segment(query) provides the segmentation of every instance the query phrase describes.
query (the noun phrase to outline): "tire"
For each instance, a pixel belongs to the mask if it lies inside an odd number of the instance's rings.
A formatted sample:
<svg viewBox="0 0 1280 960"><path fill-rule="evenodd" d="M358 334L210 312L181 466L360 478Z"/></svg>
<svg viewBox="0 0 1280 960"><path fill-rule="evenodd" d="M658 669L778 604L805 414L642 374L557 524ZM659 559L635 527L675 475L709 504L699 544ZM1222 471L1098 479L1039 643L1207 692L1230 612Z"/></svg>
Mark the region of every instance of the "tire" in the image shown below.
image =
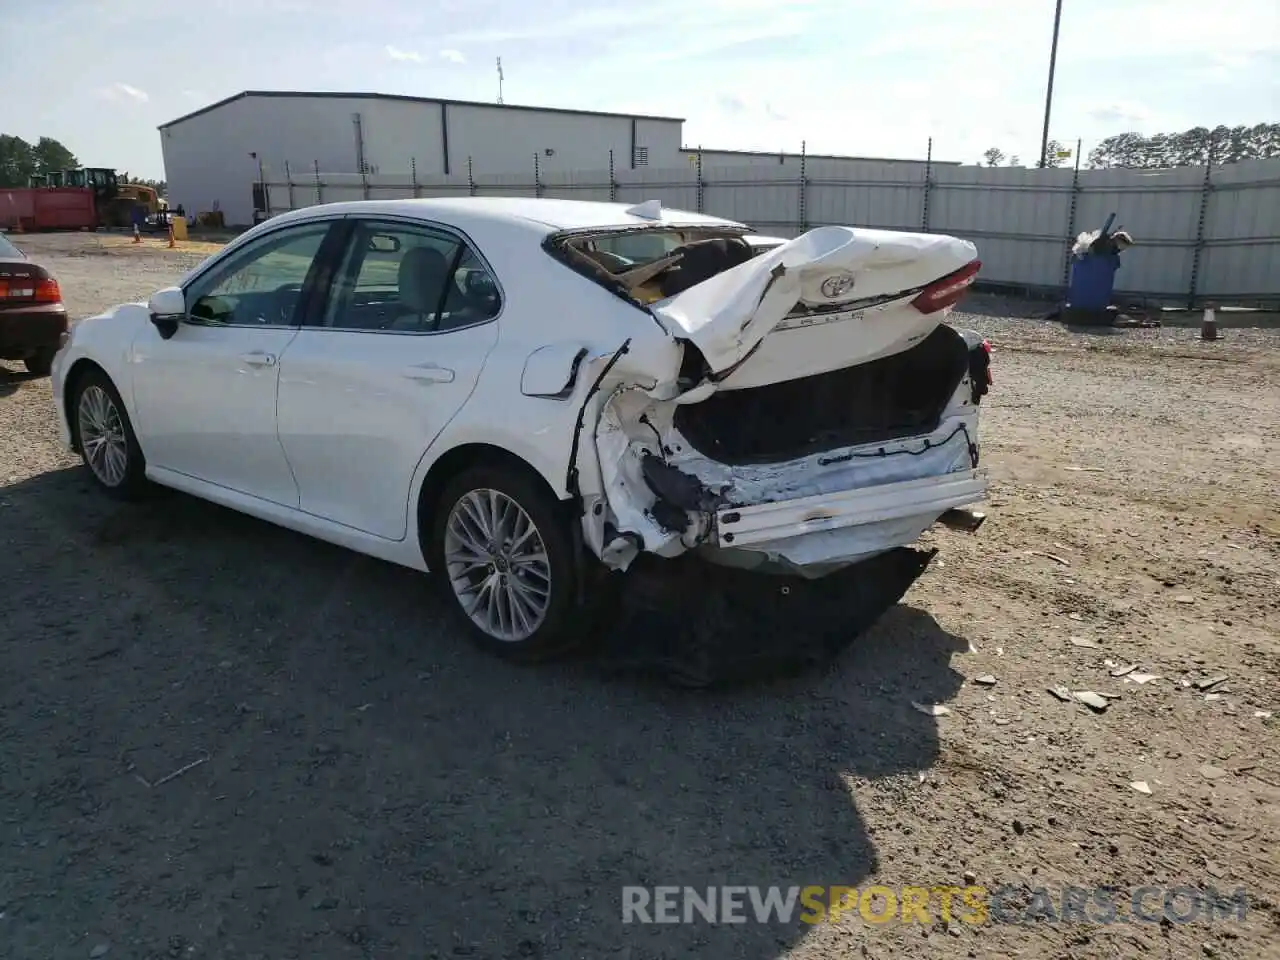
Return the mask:
<svg viewBox="0 0 1280 960"><path fill-rule="evenodd" d="M537 662L566 653L578 643L582 621L575 601L577 574L566 509L527 472L500 465L480 465L463 471L447 483L427 520L427 564L440 584L447 603L481 648L510 661ZM493 530L493 505L508 523L499 525L508 536L513 532L532 550L498 551L489 564L486 524ZM481 603L473 619L464 601L482 598L475 593L487 579L499 576L489 590L499 590L494 604ZM469 570L456 559L469 551L464 536L476 545L475 561ZM545 561L520 561L520 555L541 556ZM542 552L530 541L541 540Z"/></svg>
<svg viewBox="0 0 1280 960"><path fill-rule="evenodd" d="M56 350L51 348L46 348L37 351L24 360L24 366L29 373L36 376L46 376L50 374Z"/></svg>
<svg viewBox="0 0 1280 960"><path fill-rule="evenodd" d="M98 369L92 369L81 377L75 387L68 413L86 469L98 487L112 497L122 500L138 500L147 492L149 485L145 477L146 463L121 397L108 376ZM105 429L104 444L97 446L105 460L94 454L90 445L97 435L102 436ZM119 469L119 454L124 458L123 469Z"/></svg>

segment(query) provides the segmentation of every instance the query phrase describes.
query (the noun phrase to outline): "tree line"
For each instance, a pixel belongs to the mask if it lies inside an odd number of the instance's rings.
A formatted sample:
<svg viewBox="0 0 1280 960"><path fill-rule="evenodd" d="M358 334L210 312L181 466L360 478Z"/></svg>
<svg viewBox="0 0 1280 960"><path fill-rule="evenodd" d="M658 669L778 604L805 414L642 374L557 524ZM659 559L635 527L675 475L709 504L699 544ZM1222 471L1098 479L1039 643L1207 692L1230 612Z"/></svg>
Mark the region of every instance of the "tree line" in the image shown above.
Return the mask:
<svg viewBox="0 0 1280 960"><path fill-rule="evenodd" d="M0 187L26 187L33 175L46 175L60 171L80 168L81 164L73 152L56 139L42 136L33 144L17 136L0 134ZM120 183L135 183L153 187L163 196L166 186L165 181L145 178L132 178L127 171L118 171L117 175Z"/></svg>
<svg viewBox="0 0 1280 960"><path fill-rule="evenodd" d="M1227 164L1246 160L1280 158L1280 123L1262 123L1252 126L1219 126L1214 128L1198 127L1177 133L1161 133L1150 136L1132 132L1111 136L1102 141L1089 154L1086 165L1095 169L1159 169L1201 165L1210 160L1215 164ZM1059 167L1071 162L1069 148L1051 139L1045 166ZM1006 156L998 147L991 147L983 153L983 165L995 167L1005 164ZM1022 166L1018 157L1008 158L1011 166Z"/></svg>
<svg viewBox="0 0 1280 960"><path fill-rule="evenodd" d="M26 187L32 175L47 174L66 169L72 169L80 166L78 159L64 144L53 138L41 136L34 145L19 137L0 133L0 187Z"/></svg>

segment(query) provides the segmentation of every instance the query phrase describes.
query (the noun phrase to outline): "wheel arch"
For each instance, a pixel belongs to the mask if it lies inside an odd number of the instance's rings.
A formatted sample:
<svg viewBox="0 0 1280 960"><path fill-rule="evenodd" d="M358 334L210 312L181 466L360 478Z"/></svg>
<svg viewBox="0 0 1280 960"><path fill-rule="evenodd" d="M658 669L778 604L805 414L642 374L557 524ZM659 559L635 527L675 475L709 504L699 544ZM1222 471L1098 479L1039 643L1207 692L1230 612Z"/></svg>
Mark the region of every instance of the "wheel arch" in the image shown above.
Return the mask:
<svg viewBox="0 0 1280 960"><path fill-rule="evenodd" d="M74 361L64 377L62 385L62 394L63 408L72 448L76 452L80 452L78 419L74 413L73 401L76 391L86 375L95 371L115 383L107 370L100 364L90 357L82 356Z"/></svg>
<svg viewBox="0 0 1280 960"><path fill-rule="evenodd" d="M449 481L465 470L481 465L502 466L521 473L537 484L553 501L566 504L570 501L559 493L544 473L517 453L498 445L484 442L467 442L451 448L432 462L423 479L418 493L414 517L419 550L426 562L427 544L426 531L432 512Z"/></svg>

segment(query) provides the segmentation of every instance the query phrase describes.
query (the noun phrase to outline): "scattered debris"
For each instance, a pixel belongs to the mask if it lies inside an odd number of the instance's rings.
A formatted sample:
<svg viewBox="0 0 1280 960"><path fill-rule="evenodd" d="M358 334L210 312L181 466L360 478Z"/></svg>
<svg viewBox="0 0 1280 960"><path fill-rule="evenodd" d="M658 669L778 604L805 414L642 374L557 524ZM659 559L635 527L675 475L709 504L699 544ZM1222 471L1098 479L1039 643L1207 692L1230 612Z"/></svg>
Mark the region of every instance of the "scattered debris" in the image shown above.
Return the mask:
<svg viewBox="0 0 1280 960"><path fill-rule="evenodd" d="M1228 679L1227 675L1216 675L1193 682L1196 689L1203 692L1224 682Z"/></svg>
<svg viewBox="0 0 1280 960"><path fill-rule="evenodd" d="M177 778L197 767L207 762L212 758L206 753L204 756L174 771L158 780L153 783L149 782L139 775L135 774L135 778L149 788L154 788L160 786Z"/></svg>
<svg viewBox="0 0 1280 960"><path fill-rule="evenodd" d="M1014 819L1011 825L1014 832L1018 835L1024 834L1026 827L1020 820Z"/></svg>
<svg viewBox="0 0 1280 960"><path fill-rule="evenodd" d="M110 951L110 945L106 943L101 943L92 948L89 955L92 960L103 957Z"/></svg>
<svg viewBox="0 0 1280 960"><path fill-rule="evenodd" d="M1079 702L1084 704L1097 713L1105 712L1111 700L1101 695L1091 691L1078 691L1074 693L1074 698Z"/></svg>
<svg viewBox="0 0 1280 960"><path fill-rule="evenodd" d="M1054 561L1065 566L1070 566L1070 561L1060 556L1050 553L1034 550L1030 550L1026 552L1030 555L1040 556Z"/></svg>
<svg viewBox="0 0 1280 960"><path fill-rule="evenodd" d="M1105 472L1103 468L1094 467L1078 466L1073 465L1064 467L1065 470L1073 472L1091 472L1098 473Z"/></svg>
<svg viewBox="0 0 1280 960"><path fill-rule="evenodd" d="M1124 677L1124 683L1132 682L1143 685L1162 678L1158 675L1140 672L1133 672Z"/></svg>
<svg viewBox="0 0 1280 960"><path fill-rule="evenodd" d="M1149 796L1152 792L1150 787L1146 781L1134 781L1129 784L1131 788L1138 792Z"/></svg>
<svg viewBox="0 0 1280 960"><path fill-rule="evenodd" d="M1257 710L1253 714L1254 718L1265 719L1269 719L1272 715L1272 711L1266 710Z"/></svg>
<svg viewBox="0 0 1280 960"><path fill-rule="evenodd" d="M1073 698L1071 693L1066 687L1060 686L1054 686L1046 688L1049 693L1058 699L1063 702L1071 702Z"/></svg>
<svg viewBox="0 0 1280 960"><path fill-rule="evenodd" d="M1068 613L1068 618L1074 621L1081 622L1084 620L1083 616L1077 613Z"/></svg>
<svg viewBox="0 0 1280 960"><path fill-rule="evenodd" d="M984 686L993 686L997 683L997 679L993 675L985 674L974 678L973 683Z"/></svg>
<svg viewBox="0 0 1280 960"><path fill-rule="evenodd" d="M962 878L966 884L971 886L975 884L977 879L975 871L967 870L963 873Z"/></svg>
<svg viewBox="0 0 1280 960"><path fill-rule="evenodd" d="M1214 780L1220 779L1227 776L1227 771L1209 764L1205 764L1199 767L1199 773L1207 779Z"/></svg>
<svg viewBox="0 0 1280 960"><path fill-rule="evenodd" d="M944 705L938 704L923 704L912 701L911 706L918 711L926 715L933 716L942 716L950 714L950 709Z"/></svg>
<svg viewBox="0 0 1280 960"><path fill-rule="evenodd" d="M1196 602L1195 597L1185 594L1174 597L1176 602L1184 604L1192 604Z"/></svg>
<svg viewBox="0 0 1280 960"><path fill-rule="evenodd" d="M1092 649L1100 649L1099 644L1089 638L1074 636L1069 638L1069 642L1073 645L1077 647Z"/></svg>
<svg viewBox="0 0 1280 960"><path fill-rule="evenodd" d="M1213 702L1218 700L1222 698L1222 694L1218 693L1209 693L1205 695L1204 700L1207 702Z"/></svg>
<svg viewBox="0 0 1280 960"><path fill-rule="evenodd" d="M1134 672L1136 669L1136 664L1128 664L1130 665L1117 667L1111 671L1110 674L1113 678L1123 677Z"/></svg>

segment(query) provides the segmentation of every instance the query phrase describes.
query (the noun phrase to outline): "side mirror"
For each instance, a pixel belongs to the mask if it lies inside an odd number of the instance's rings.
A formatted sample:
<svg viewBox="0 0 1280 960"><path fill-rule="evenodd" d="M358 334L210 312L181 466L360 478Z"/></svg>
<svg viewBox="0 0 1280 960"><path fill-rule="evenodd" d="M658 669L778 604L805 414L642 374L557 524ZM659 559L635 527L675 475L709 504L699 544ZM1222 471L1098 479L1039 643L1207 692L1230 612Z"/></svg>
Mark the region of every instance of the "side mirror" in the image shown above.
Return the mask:
<svg viewBox="0 0 1280 960"><path fill-rule="evenodd" d="M148 305L151 321L156 327L162 338L169 339L176 333L180 322L186 314L185 295L180 287L172 286L158 291L151 296Z"/></svg>

